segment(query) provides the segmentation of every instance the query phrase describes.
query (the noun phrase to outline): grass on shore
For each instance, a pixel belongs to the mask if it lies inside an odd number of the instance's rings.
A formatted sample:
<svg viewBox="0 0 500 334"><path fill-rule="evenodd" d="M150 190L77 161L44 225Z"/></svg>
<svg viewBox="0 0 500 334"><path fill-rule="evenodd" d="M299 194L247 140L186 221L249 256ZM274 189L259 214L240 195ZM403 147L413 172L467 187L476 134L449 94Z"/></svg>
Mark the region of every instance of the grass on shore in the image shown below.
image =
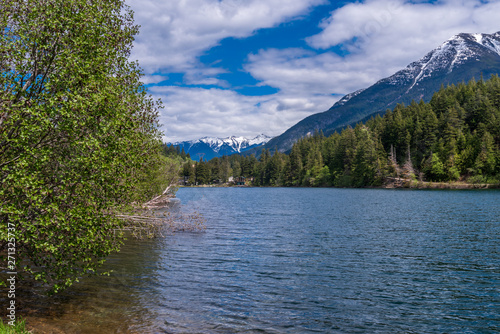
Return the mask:
<svg viewBox="0 0 500 334"><path fill-rule="evenodd" d="M21 319L21 320L16 321L14 326L9 326L11 325L7 324L0 320L0 334L30 334L33 332L26 330L25 324L25 320Z"/></svg>

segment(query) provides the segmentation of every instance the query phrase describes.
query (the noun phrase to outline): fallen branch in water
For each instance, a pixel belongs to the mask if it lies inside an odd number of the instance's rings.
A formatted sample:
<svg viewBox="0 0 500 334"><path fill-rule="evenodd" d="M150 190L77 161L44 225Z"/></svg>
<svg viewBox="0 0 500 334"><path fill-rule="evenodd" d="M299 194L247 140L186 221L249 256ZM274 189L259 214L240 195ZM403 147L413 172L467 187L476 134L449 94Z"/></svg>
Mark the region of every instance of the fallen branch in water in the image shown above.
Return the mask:
<svg viewBox="0 0 500 334"><path fill-rule="evenodd" d="M205 230L205 220L198 212L188 213L183 213L179 211L167 211L172 208L164 207L166 211L159 211L152 209L144 209L139 211L139 214L132 215L122 214L116 215L116 217L124 221L123 231L127 231L131 232L133 237L140 239L147 238L163 237L168 234L172 234L178 232L199 232Z"/></svg>
<svg viewBox="0 0 500 334"><path fill-rule="evenodd" d="M162 194L155 197L141 206L146 209L151 209L168 206L167 205L169 204L171 198L174 198L174 190L170 184L163 192Z"/></svg>

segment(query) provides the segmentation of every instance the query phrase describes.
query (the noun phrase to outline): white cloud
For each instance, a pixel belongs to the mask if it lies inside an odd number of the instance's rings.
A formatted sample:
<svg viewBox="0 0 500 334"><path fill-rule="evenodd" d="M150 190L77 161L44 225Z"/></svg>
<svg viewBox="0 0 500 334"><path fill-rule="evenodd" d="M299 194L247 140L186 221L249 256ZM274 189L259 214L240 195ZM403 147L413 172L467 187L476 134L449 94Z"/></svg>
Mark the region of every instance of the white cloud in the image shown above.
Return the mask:
<svg viewBox="0 0 500 334"><path fill-rule="evenodd" d="M431 4L424 1L370 0L348 4L334 11L320 25L322 32L307 39L310 49L278 49L257 50L249 56L244 69L262 84L278 88L279 92L271 96L253 97L243 96L231 90L231 83L222 81L216 76L224 72L221 68L201 64L198 57L227 37L245 38L261 28L272 27L298 16L306 14L311 7L320 4L324 0L193 0L173 1L151 0L128 0L135 12L136 22L142 26L131 59L138 59L146 74L146 83L156 83L166 79L160 74L183 73L184 84L202 84L215 85L228 89L210 89L154 86L149 91L156 97L161 97L165 105L161 120L164 125L165 139L169 141L193 139L203 136L255 135L259 133L278 135L305 117L329 108L341 95L365 88L420 58L452 36L462 32L481 32L492 33L500 30L498 15L500 11L500 1L482 2L478 0L444 0ZM340 46L347 51L349 55L341 57L329 49Z"/></svg>
<svg viewBox="0 0 500 334"><path fill-rule="evenodd" d="M381 69L376 79L392 74L412 61L419 59L428 52L456 34L464 32L476 33L474 32L491 33L500 30L498 15L500 11L500 1L492 1L485 3L478 0L447 0L432 4L421 1L417 3L399 0L368 0L362 3L355 3L349 4L331 13L330 17L321 24L323 31L319 34L311 37L307 40L313 48L325 49L342 43L351 53L345 61L357 60L360 56L366 58L366 67L377 67Z"/></svg>
<svg viewBox="0 0 500 334"><path fill-rule="evenodd" d="M280 50L273 49L262 51L249 57L250 63L245 67L253 76L267 85L280 88L283 94L303 97L316 96L322 96L330 99L332 105L335 100L331 94L344 95L360 88L373 84L373 78L379 74L377 70L368 67L364 58L360 57L356 59L352 58L348 61L334 53L330 52L319 54L312 52L302 52L296 49L290 49ZM317 112L325 111L317 108Z"/></svg>
<svg viewBox="0 0 500 334"><path fill-rule="evenodd" d="M158 86L150 88L150 92L156 97L160 97L164 102L164 109L159 120L163 125L164 141L171 142L195 139L204 136L211 136L224 137L235 135L253 137L258 134L262 133L273 136L279 135L287 128L311 114L317 112L318 108L326 109L331 105L331 98L317 97L299 97L287 95L280 93L265 97L257 96L243 96L233 91L220 89L186 88L171 86Z"/></svg>
<svg viewBox="0 0 500 334"><path fill-rule="evenodd" d="M189 0L175 1L153 0L129 0L128 3L135 12L135 22L141 26L140 33L137 37L131 59L137 59L148 74L161 70L166 70L172 72L183 72L187 70L200 67L197 58L205 51L215 46L223 39L229 37L243 38L251 35L258 29L272 27L286 20L306 13L309 8L325 1L323 0Z"/></svg>
<svg viewBox="0 0 500 334"><path fill-rule="evenodd" d="M297 49L261 50L257 53L249 56L249 63L245 67L253 76L268 85L280 88L283 93L305 98L312 95L345 94L367 87L403 68L411 62L416 61L454 35L463 32L481 32L492 33L500 30L498 15L500 11L500 1L483 4L479 1L442 1L437 4L421 3L393 0L369 0L349 4L332 12L329 18L319 25L324 30L317 35L310 37L307 41L317 52ZM342 57L327 49L340 45L348 51L348 55ZM317 108L317 112L324 111Z"/></svg>
<svg viewBox="0 0 500 334"><path fill-rule="evenodd" d="M138 59L146 74L143 81L147 84L160 82L169 78L157 73L183 73L183 84L194 85L213 85L229 89L231 84L216 77L225 71L220 68L206 66L200 63L198 57L227 37L244 38L252 35L256 30L276 26L285 21L305 15L310 8L325 2L325 0L193 0L174 1L152 0L129 0L128 4L133 8L136 23L142 26L136 39L131 59ZM288 103L279 96L265 97L245 97L231 90L171 87L156 87L149 88L155 98L161 98L165 106L160 120L164 125L165 141L193 139L200 136L254 135L260 133L278 135L286 128L315 111L309 100L305 98L304 107L286 113Z"/></svg>
<svg viewBox="0 0 500 334"><path fill-rule="evenodd" d="M160 75L144 75L141 79L141 80L145 85L152 84L157 84L163 81L165 81L169 79L169 77L168 76Z"/></svg>

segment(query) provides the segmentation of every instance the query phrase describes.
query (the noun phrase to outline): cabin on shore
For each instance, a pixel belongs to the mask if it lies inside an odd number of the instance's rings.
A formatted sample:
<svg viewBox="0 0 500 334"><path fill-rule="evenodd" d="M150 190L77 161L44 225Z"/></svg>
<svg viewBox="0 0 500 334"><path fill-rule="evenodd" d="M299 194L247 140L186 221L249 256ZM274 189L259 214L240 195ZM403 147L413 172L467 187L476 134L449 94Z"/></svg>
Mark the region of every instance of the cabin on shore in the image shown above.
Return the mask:
<svg viewBox="0 0 500 334"><path fill-rule="evenodd" d="M246 178L244 177L236 177L234 180L235 185L244 186L246 183Z"/></svg>
<svg viewBox="0 0 500 334"><path fill-rule="evenodd" d="M238 186L242 186L246 185L246 178L244 177L234 177L230 176L228 180L228 183L231 183Z"/></svg>

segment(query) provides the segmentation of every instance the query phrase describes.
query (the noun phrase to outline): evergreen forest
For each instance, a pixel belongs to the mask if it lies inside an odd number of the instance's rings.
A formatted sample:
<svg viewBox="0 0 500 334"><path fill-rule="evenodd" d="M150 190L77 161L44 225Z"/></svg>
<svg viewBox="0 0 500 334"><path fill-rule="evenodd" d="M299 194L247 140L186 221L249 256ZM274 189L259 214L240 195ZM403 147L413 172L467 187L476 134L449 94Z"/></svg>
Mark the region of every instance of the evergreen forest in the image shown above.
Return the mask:
<svg viewBox="0 0 500 334"><path fill-rule="evenodd" d="M391 180L430 181L439 182L498 183L500 179L500 77L493 76L488 80L473 81L441 88L428 103L414 101L409 106L399 105L382 115L378 115L363 123L347 128L328 137L319 132L298 141L287 154L263 150L259 157L234 155L205 161L185 163L182 173L186 184L223 184L232 178L243 178L252 186L373 187L382 186Z"/></svg>

